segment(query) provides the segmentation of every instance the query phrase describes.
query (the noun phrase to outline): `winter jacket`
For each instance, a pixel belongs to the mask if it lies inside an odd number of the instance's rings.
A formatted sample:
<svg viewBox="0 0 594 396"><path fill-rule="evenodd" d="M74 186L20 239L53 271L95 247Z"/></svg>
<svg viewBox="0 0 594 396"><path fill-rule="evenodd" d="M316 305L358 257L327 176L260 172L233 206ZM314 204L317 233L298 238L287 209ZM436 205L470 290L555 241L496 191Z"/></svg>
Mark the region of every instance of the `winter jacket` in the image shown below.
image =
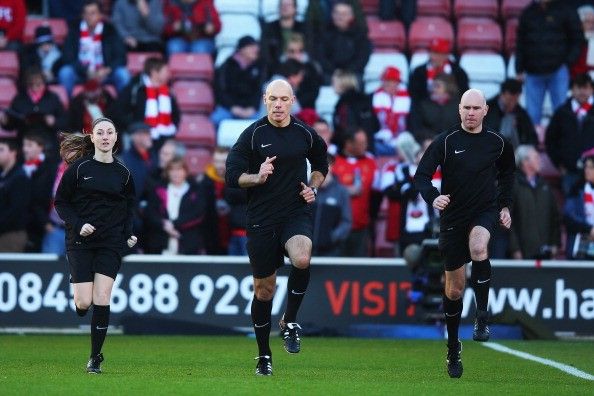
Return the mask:
<svg viewBox="0 0 594 396"><path fill-rule="evenodd" d="M261 89L263 80L262 67L258 61L244 69L243 70L232 54L215 72L214 91L216 94L216 100L217 104L225 108L229 109L234 106L251 107L258 109L260 105L262 94Z"/></svg>
<svg viewBox="0 0 594 396"><path fill-rule="evenodd" d="M524 108L518 104L513 111L515 116L517 132L520 144L538 145L538 138L533 124L528 114ZM500 131L501 121L505 115L499 104L499 95L487 101L489 109L487 114L483 121L483 123L497 131Z"/></svg>
<svg viewBox="0 0 594 396"><path fill-rule="evenodd" d="M123 40L128 37L133 37L139 42L143 43L152 42L160 42L165 20L163 13L163 2L160 0L148 0L149 12L148 17L143 17L138 10L136 3L128 0L116 0L112 14L112 23Z"/></svg>

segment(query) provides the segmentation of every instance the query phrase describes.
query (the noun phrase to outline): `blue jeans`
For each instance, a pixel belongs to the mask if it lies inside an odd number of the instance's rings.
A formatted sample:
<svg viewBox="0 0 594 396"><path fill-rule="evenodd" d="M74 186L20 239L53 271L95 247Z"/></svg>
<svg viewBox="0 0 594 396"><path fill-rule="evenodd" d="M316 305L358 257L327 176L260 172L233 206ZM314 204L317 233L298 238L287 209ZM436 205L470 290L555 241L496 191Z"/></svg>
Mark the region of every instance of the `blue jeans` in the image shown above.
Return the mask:
<svg viewBox="0 0 594 396"><path fill-rule="evenodd" d="M548 74L526 74L525 85L526 105L526 109L534 125L540 124L542 116L543 104L546 91L548 91L550 95L554 111L565 102L567 98L567 94L569 87L569 72L566 65L562 65L559 69L552 73Z"/></svg>
<svg viewBox="0 0 594 396"><path fill-rule="evenodd" d="M59 71L58 76L58 80L61 85L63 85L67 92L69 97L71 97L74 86L79 83L82 83L85 79L77 73L76 69L71 65L64 65ZM131 79L130 74L126 67L120 66L113 69L103 83L104 84L113 84L118 92L119 94Z"/></svg>
<svg viewBox="0 0 594 396"><path fill-rule="evenodd" d="M53 227L53 230L50 232L46 232L43 238L42 245L42 253L51 253L59 255L65 255L65 232L64 228L58 227Z"/></svg>
<svg viewBox="0 0 594 396"><path fill-rule="evenodd" d="M192 41L188 41L183 38L176 37L168 40L167 43L167 52L168 56L177 53L205 53L212 54L215 48L213 39L199 39Z"/></svg>
<svg viewBox="0 0 594 396"><path fill-rule="evenodd" d="M247 256L247 236L231 236L229 240L228 255L241 256Z"/></svg>

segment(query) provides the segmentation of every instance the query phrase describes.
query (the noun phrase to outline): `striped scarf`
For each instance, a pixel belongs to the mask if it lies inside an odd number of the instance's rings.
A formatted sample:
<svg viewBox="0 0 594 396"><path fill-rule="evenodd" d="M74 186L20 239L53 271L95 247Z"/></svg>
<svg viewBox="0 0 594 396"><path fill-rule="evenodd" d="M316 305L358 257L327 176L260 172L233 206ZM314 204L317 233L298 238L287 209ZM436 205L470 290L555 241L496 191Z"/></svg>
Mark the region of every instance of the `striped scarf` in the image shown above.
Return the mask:
<svg viewBox="0 0 594 396"><path fill-rule="evenodd" d="M162 136L174 136L177 130L175 124L173 124L171 116L172 108L171 98L169 93L169 89L167 85L163 85L158 87L152 85L150 79L146 75L142 77L146 90L145 123L151 127L151 136L153 140L157 140Z"/></svg>
<svg viewBox="0 0 594 396"><path fill-rule="evenodd" d="M104 26L103 22L99 22L95 27L94 31L90 34L88 24L83 20L80 25L80 37L79 60L84 66L89 68L90 71L94 71L103 66L102 39L102 34Z"/></svg>

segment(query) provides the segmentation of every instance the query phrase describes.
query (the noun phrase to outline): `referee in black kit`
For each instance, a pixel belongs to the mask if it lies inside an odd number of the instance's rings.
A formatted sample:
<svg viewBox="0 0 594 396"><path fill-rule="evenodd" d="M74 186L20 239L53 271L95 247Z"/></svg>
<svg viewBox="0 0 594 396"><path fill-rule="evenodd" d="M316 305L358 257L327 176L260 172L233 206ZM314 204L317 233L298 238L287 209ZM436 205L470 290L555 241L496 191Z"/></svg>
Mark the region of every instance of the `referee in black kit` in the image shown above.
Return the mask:
<svg viewBox="0 0 594 396"><path fill-rule="evenodd" d="M450 377L457 378L462 376L461 345L458 335L462 309L462 299L465 283L465 264L472 261L471 284L475 294L477 310L472 338L477 341L489 340L488 315L488 297L491 274L491 267L488 255L488 245L491 234L498 223L509 230L511 223L510 209L515 167L513 148L509 142L498 133L483 127L482 121L488 110L483 92L472 88L463 94L459 107L461 126L438 135L423 155L415 175L415 184L425 201L441 211L439 248L445 261L445 290L443 304L448 336L447 370ZM442 189L441 194L430 182L438 166L442 168Z"/></svg>
<svg viewBox="0 0 594 396"><path fill-rule="evenodd" d="M309 204L315 201L318 187L322 184L328 169L325 143L314 130L299 120L291 117L290 112L295 99L291 86L285 80L274 80L268 84L263 98L268 114L244 130L231 150L227 159L226 183L231 187L247 188L248 194L247 225L247 248L254 281L254 296L251 309L251 314L259 351L258 362L256 368L256 375L272 375L272 356L269 343L272 303L276 285L276 271L284 264L284 255L288 256L292 264L288 285L288 301L280 325L286 351L297 354L300 350L300 326L296 322L297 313L309 283L310 273L309 269L312 247L312 219ZM311 165L311 178L307 182L307 159Z"/></svg>

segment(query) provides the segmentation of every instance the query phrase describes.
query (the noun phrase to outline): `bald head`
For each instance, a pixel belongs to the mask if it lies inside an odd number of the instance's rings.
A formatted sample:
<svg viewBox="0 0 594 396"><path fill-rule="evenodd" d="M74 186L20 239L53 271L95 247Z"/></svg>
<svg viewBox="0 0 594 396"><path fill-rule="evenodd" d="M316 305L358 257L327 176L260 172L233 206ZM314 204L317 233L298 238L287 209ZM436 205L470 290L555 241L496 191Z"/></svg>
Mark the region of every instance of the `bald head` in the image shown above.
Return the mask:
<svg viewBox="0 0 594 396"><path fill-rule="evenodd" d="M264 96L264 102L266 106L268 119L271 124L278 127L284 127L289 125L291 119L290 118L291 108L295 100L293 90L290 84L286 80L278 79L270 82L267 87Z"/></svg>
<svg viewBox="0 0 594 396"><path fill-rule="evenodd" d="M459 107L459 112L462 123L462 128L468 132L474 133L478 133L482 131L482 122L487 113L488 109L485 97L482 91L475 89L469 89L462 95Z"/></svg>
<svg viewBox="0 0 594 396"><path fill-rule="evenodd" d="M270 92L281 92L290 96L293 96L293 90L291 86L286 80L282 79L277 79L272 81L268 84L265 92L265 96L268 96Z"/></svg>
<svg viewBox="0 0 594 396"><path fill-rule="evenodd" d="M482 101L482 104L486 105L486 99L482 91L481 91L477 89L470 89L465 92L464 93L461 98L461 105L465 100L468 101L472 101L474 102L478 100Z"/></svg>

